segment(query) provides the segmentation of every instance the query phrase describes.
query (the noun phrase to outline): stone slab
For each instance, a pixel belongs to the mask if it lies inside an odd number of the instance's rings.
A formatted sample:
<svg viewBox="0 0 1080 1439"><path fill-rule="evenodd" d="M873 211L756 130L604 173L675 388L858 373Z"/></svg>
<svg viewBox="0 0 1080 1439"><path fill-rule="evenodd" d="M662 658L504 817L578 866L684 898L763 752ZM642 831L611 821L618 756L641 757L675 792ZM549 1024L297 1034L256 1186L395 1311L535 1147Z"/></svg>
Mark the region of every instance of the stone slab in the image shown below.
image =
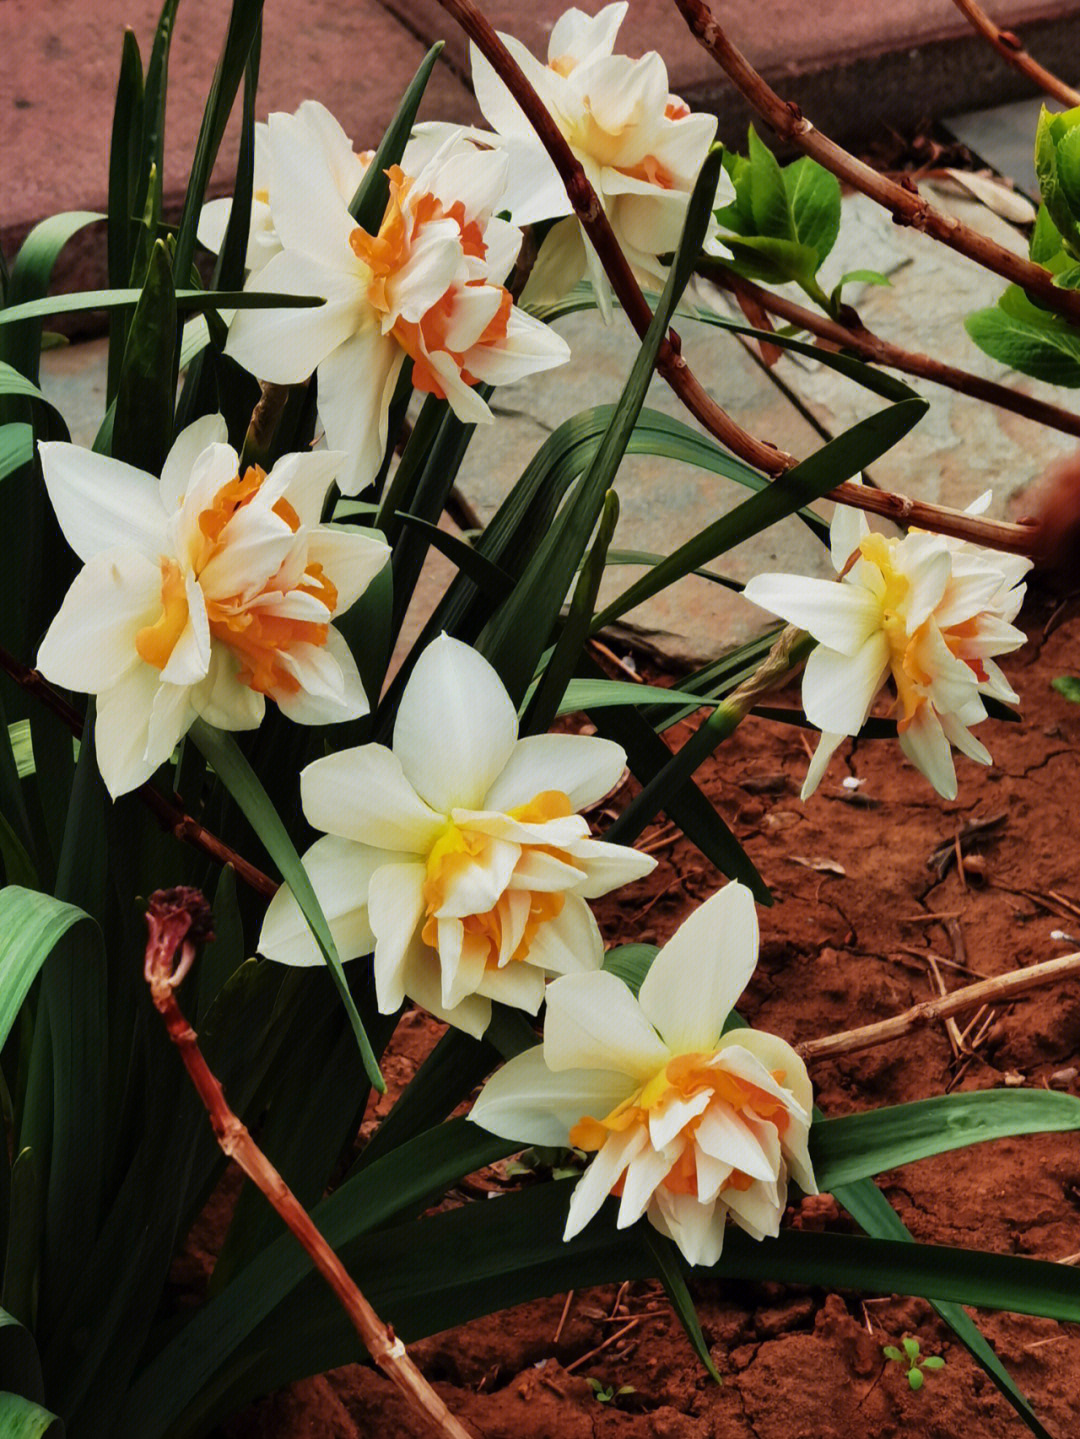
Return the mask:
<svg viewBox="0 0 1080 1439"><path fill-rule="evenodd" d="M1000 174L1009 176L1020 190L1036 203L1039 197L1039 188L1034 165L1034 138L1044 97L1017 101L1012 103L950 116L945 121L946 127L986 165ZM1046 99L1050 109L1058 109L1056 102Z"/></svg>

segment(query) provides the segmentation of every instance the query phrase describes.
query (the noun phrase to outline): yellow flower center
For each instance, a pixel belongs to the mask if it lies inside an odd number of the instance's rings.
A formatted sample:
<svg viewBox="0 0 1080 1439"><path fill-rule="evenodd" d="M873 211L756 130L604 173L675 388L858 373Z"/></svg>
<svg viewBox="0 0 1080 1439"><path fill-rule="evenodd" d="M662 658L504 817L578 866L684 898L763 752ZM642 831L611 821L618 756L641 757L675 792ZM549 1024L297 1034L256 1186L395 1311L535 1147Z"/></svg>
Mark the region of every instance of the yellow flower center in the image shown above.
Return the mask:
<svg viewBox="0 0 1080 1439"><path fill-rule="evenodd" d="M238 680L260 693L271 694L277 691L293 694L301 688L298 680L281 664L281 655L300 642L322 647L328 638L329 624L282 617L252 606L252 600L271 594L277 589L272 578L255 596L204 597L211 637L227 646L241 662ZM134 648L142 659L162 671L188 623L189 611L182 572L174 560L162 559L161 615L153 624L138 631ZM200 539L191 563L196 579L223 546L222 533L237 511L252 501L267 476L261 468L253 465L218 490L211 504L197 517ZM338 603L338 590L325 575L321 563L307 565L301 583L292 589L316 598L333 614ZM301 528L298 514L287 500L279 497L271 509L295 533Z"/></svg>
<svg viewBox="0 0 1080 1439"><path fill-rule="evenodd" d="M432 221L450 219L458 226L463 255L483 259L488 252L479 223L466 218L464 202L458 200L447 209L432 193L415 195L407 213L406 200L415 182L396 165L387 170L391 195L378 232L374 237L358 226L349 236L350 247L372 273L366 296L373 308L383 315L391 312L390 283L407 260L421 228ZM413 387L445 400L446 396L441 380L426 356L441 351L451 354L467 385L477 382L463 367L464 355L449 349L446 342L455 307L455 285L450 286L416 323L398 318L389 332L413 360ZM505 339L513 302L510 292L502 287L498 309L475 344L489 347ZM488 287L488 281L474 279L465 286Z"/></svg>
<svg viewBox="0 0 1080 1439"><path fill-rule="evenodd" d="M597 1152L612 1134L624 1132L635 1125L648 1125L649 1115L674 1094L686 1101L708 1091L711 1104L722 1101L737 1112L750 1108L757 1118L768 1119L782 1136L789 1125L789 1114L783 1101L757 1086L721 1068L708 1067L716 1051L683 1053L672 1058L655 1075L601 1120L585 1115L570 1129L569 1140L573 1147L589 1152ZM672 1193L697 1194L697 1181L692 1144L687 1144L661 1183ZM720 1188L746 1189L753 1182L750 1177L735 1169ZM689 1120L682 1131L691 1139L702 1116L698 1115ZM777 1069L772 1076L782 1086L785 1072ZM617 1195L622 1192L623 1180L621 1176L611 1192Z"/></svg>
<svg viewBox="0 0 1080 1439"><path fill-rule="evenodd" d="M455 883L468 868L484 862L485 852L492 843L491 837L465 825L448 824L428 854L423 892L426 918L422 931L422 940L432 948L438 948L438 915ZM505 893L492 909L484 913L466 916L462 921L466 937L487 944L486 967L497 968L502 948L504 927L508 919ZM540 926L561 914L565 896L560 892L534 891L529 893L530 908L522 935L510 958L514 961L524 959ZM569 799L562 791L544 791L527 804L508 811L508 816L525 824L543 823L575 813ZM539 844L525 847L535 852L548 854L567 864L580 868L569 854L554 847Z"/></svg>

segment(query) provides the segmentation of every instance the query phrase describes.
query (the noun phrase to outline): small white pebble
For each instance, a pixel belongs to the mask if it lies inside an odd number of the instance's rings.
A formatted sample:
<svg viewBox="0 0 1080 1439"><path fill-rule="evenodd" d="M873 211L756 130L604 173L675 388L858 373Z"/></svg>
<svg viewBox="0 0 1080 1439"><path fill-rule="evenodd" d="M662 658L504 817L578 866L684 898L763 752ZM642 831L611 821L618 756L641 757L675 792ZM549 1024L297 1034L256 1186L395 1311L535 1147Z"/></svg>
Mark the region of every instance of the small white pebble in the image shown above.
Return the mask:
<svg viewBox="0 0 1080 1439"><path fill-rule="evenodd" d="M848 776L843 779L842 786L845 790L856 791L862 787L866 782L864 779L853 776Z"/></svg>
<svg viewBox="0 0 1080 1439"><path fill-rule="evenodd" d="M1011 1070L1004 1073L1003 1078L1003 1082L1006 1087L1019 1087L1025 1084L1026 1080L1024 1075L1018 1071Z"/></svg>

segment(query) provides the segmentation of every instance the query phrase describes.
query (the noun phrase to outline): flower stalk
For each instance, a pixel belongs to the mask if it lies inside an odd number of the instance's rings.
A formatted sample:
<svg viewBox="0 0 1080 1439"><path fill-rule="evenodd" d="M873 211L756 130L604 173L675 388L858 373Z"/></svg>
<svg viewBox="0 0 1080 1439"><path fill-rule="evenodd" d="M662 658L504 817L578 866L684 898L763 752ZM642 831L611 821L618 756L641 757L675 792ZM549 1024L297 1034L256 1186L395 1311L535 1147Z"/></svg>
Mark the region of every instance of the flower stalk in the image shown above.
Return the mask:
<svg viewBox="0 0 1080 1439"><path fill-rule="evenodd" d="M197 1036L180 1009L174 992L189 970L199 946L212 938L210 908L200 891L183 887L152 894L147 911L148 939L143 970L154 1003L209 1116L219 1146L261 1190L310 1257L344 1309L367 1351L417 1414L425 1420L432 1432L453 1439L472 1439L416 1367L392 1327L382 1322L291 1190L229 1106L221 1086L199 1049Z"/></svg>

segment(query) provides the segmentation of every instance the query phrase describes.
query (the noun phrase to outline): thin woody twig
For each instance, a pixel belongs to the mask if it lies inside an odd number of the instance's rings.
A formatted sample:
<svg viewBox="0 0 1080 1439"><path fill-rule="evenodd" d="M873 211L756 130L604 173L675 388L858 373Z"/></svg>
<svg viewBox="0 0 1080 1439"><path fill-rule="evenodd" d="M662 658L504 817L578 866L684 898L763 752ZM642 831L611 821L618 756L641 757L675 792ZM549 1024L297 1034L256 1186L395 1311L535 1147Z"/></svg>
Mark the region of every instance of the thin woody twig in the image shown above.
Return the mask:
<svg viewBox="0 0 1080 1439"><path fill-rule="evenodd" d="M842 324L739 276L720 260L704 256L697 266L698 273L735 294L746 297L764 310L871 362L938 383L955 391L991 404L1063 433L1080 436L1080 415L1007 386L941 362L928 355L905 350L885 340L858 323Z"/></svg>
<svg viewBox="0 0 1080 1439"><path fill-rule="evenodd" d="M914 1029L986 1002L1000 1003L1031 990L1053 984L1059 980L1080 974L1080 951L1034 965L1015 973L997 977L958 989L940 998L924 1001L889 1019L805 1042L794 1047L807 1060L830 1058L863 1050L903 1037Z"/></svg>
<svg viewBox="0 0 1080 1439"><path fill-rule="evenodd" d="M912 182L902 183L887 178L853 156L813 126L794 103L782 100L731 41L704 0L674 0L696 40L711 54L752 107L782 139L796 146L854 189L860 191L890 211L897 223L909 225L1029 292L1051 310L1080 325L1080 293L1056 288L1051 273L935 208L922 198Z"/></svg>
<svg viewBox="0 0 1080 1439"><path fill-rule="evenodd" d="M186 812L178 801L169 799L147 782L134 791L142 801L156 816L163 827L181 841L200 849L218 863L231 865L240 879L264 898L272 898L278 887L276 882L243 857ZM76 737L82 736L82 718L45 679L38 671L27 668L0 646L0 667L22 688L32 695L62 721Z"/></svg>
<svg viewBox="0 0 1080 1439"><path fill-rule="evenodd" d="M296 1197L228 1105L221 1086L204 1059L195 1034L178 1005L174 991L191 966L198 945L210 938L210 908L199 890L177 889L152 894L147 913L148 937L144 972L155 1005L208 1113L217 1141L222 1149L262 1191L311 1258L353 1324L365 1348L417 1414L425 1420L432 1432L454 1439L471 1439L467 1429L454 1417L411 1360L401 1340L379 1318Z"/></svg>
<svg viewBox="0 0 1080 1439"><path fill-rule="evenodd" d="M1080 93L1034 59L1026 52L1019 37L1012 31L999 27L974 0L953 0L953 2L977 32L986 39L1004 60L1031 80L1042 90L1067 106L1072 107L1080 105Z"/></svg>
<svg viewBox="0 0 1080 1439"><path fill-rule="evenodd" d="M601 261L616 296L638 334L644 336L653 314L618 244L596 192L548 110L486 18L471 0L439 0L439 4L456 20L490 62L533 127L560 174L575 213ZM892 520L1013 553L1031 554L1034 544L1034 528L993 521L846 481L824 497ZM679 336L672 330L658 352L657 370L704 428L735 454L775 479L796 464L796 458L749 434L711 399L682 357ZM1053 289L1048 273L1003 251L1023 278L1031 272L1046 281L1059 309L1063 305L1080 321L1080 295ZM912 217L932 212L923 200L897 186L893 187L905 198ZM795 122L782 101L773 97L790 121ZM975 240L998 251L993 243L975 235ZM946 227L960 223L940 217Z"/></svg>

